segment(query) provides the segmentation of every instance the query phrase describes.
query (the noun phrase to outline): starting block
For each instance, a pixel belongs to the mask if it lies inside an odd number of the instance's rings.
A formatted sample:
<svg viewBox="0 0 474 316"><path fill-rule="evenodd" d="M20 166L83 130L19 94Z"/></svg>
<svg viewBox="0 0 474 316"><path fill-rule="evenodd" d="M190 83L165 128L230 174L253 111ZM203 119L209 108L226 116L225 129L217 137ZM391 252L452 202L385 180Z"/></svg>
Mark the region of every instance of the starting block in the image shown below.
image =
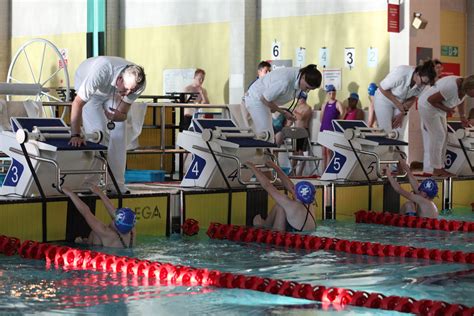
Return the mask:
<svg viewBox="0 0 474 316"><path fill-rule="evenodd" d="M445 169L453 174L465 176L474 175L474 128L472 127L464 128L460 121L449 121L448 124L447 147L445 161Z"/></svg>
<svg viewBox="0 0 474 316"><path fill-rule="evenodd" d="M390 165L399 163L393 158L396 153L404 155L397 147L409 145L405 142L398 140L398 134L395 130L387 134L383 129L369 128L365 122L360 120L333 120L334 131L323 131L318 134L318 143L330 149L333 153L332 158L321 177L321 180L343 180L360 181L375 180L382 178L381 165L386 164Z"/></svg>
<svg viewBox="0 0 474 316"><path fill-rule="evenodd" d="M181 182L181 186L188 187L218 188L235 187L241 187L247 184L256 183L249 181L253 173L242 165L247 161L251 161L260 166L269 159L275 160L269 149L277 146L267 140L269 135L256 135L248 128L238 128L231 119L212 119L198 118L193 119L194 131L184 131L178 134L177 144L192 154L192 160Z"/></svg>
<svg viewBox="0 0 474 316"><path fill-rule="evenodd" d="M1 195L13 194L25 197L40 196L42 191L45 196L59 195L61 191L61 186L65 185L73 190L87 190L83 186L86 177L90 175L100 175L106 182L107 164L105 159L97 155L97 151L106 151L108 147L98 144L102 138L101 132L84 135L87 142L87 146L73 147L68 144L71 136L70 128L59 118L13 118L11 120L13 131L3 131L0 135L0 150L11 158L11 163L0 191ZM38 180L41 188L36 185L35 176Z"/></svg>

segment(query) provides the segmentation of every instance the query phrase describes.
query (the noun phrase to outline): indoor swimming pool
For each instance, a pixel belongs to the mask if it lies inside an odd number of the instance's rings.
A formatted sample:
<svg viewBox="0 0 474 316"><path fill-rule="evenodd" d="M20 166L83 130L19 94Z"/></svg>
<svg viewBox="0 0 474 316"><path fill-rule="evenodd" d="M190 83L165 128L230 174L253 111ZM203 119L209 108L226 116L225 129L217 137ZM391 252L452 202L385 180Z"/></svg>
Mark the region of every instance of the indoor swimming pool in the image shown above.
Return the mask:
<svg viewBox="0 0 474 316"><path fill-rule="evenodd" d="M339 315L397 315L395 312L349 306L343 308L329 307L317 302L246 290L217 288L200 286L169 286L155 285L141 278L102 272L55 269L45 269L45 261L24 259L18 256L8 257L0 255L0 314L22 314L26 313L49 314L63 314L146 315L150 314L171 315L234 315L241 314L264 315L333 315L337 310ZM332 251L316 251L294 250L253 243L238 243L225 240L210 240L205 234L205 228L201 227L200 235L191 237L174 236L170 238L140 237L137 248L133 250L96 249L99 251L149 260L243 274L335 287L409 297L416 299L429 299L474 306L474 267L470 264L447 263L416 259L389 257L379 258ZM474 233L436 231L344 222L326 221L320 223L313 235L363 241L376 241L381 243L474 252ZM461 214L448 214L447 219L455 218L474 219L468 212Z"/></svg>

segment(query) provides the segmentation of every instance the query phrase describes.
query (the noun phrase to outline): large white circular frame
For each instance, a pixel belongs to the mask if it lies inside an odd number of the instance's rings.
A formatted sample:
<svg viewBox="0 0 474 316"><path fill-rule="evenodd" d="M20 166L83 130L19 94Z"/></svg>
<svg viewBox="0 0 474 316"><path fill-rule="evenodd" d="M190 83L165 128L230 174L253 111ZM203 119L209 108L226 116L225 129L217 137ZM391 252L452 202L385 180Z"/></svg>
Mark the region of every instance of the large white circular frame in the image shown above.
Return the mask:
<svg viewBox="0 0 474 316"><path fill-rule="evenodd" d="M13 58L8 70L7 79L7 83L33 83L41 85L42 91L35 97L35 101L70 101L70 83L67 65L60 51L53 43L48 40L40 38L36 38L27 42L20 47ZM61 86L65 91L65 100L51 93L50 88L59 88L49 86L53 82L57 81L62 78ZM45 60L46 56L50 57L51 54L57 56L58 63L48 71L45 67ZM15 78L15 74L18 70L22 70L28 74L26 78ZM37 53L37 49L41 49L39 58L35 57L34 60L30 60L29 51ZM10 101L12 95L6 95L7 100ZM32 66L39 65L39 68Z"/></svg>

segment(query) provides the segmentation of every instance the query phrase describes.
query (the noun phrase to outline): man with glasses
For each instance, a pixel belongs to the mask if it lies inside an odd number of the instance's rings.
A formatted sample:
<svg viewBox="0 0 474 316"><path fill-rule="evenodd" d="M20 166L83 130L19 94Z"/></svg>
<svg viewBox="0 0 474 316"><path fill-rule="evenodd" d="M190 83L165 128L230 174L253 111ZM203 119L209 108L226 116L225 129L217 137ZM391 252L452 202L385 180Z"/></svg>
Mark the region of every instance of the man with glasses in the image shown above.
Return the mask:
<svg viewBox="0 0 474 316"><path fill-rule="evenodd" d="M108 146L107 160L122 193L127 193L128 191L124 183L124 176L126 164L126 123L127 115L131 105L145 89L146 79L143 68L119 57L100 56L87 59L80 64L75 74L75 86L77 95L71 105L71 133L70 146L79 147L86 144L81 131L81 122L86 133L101 130L104 135L104 144Z"/></svg>

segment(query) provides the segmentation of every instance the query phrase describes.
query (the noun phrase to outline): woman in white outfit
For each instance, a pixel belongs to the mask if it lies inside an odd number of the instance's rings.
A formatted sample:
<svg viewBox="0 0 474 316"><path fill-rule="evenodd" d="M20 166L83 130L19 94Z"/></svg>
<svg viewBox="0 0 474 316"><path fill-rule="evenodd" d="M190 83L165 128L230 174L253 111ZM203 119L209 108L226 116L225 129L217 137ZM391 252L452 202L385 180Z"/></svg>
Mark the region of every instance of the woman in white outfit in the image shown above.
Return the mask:
<svg viewBox="0 0 474 316"><path fill-rule="evenodd" d="M81 132L81 123L83 124L85 132L89 133L95 130L103 131L105 138L105 143L108 147L107 160L122 193L127 191L124 181L124 176L126 164L126 123L127 115L131 105L144 90L146 80L143 68L119 57L100 56L87 59L79 65L75 75L75 86L77 94L71 105L71 145L77 147L85 145L85 141Z"/></svg>
<svg viewBox="0 0 474 316"><path fill-rule="evenodd" d="M420 115L423 126L427 129L430 153L429 161L433 169L433 176L450 176L453 175L444 169L444 158L446 153L447 121L447 113L453 113L457 106L461 121L464 126L470 125L465 115L464 101L467 96L474 97L474 75L464 78L456 76L448 76L440 79L424 94L420 98L418 102Z"/></svg>
<svg viewBox="0 0 474 316"><path fill-rule="evenodd" d="M317 88L321 85L322 75L315 65L311 64L301 69L293 67L276 69L254 82L250 87L245 97L245 105L252 118L255 133L268 132L270 135L270 142L274 142L274 135L272 121L272 112L279 112L283 114L287 120L294 121L295 117L292 113L279 107L298 97L302 90L306 92Z"/></svg>
<svg viewBox="0 0 474 316"><path fill-rule="evenodd" d="M433 62L430 60L421 65L416 67L404 65L396 67L380 82L379 87L375 93L374 104L375 113L377 118L378 126L388 132L394 129L398 129L400 139L403 139L406 126L406 121L404 119L410 108L416 100L416 98L423 90L425 86L433 84L436 74Z"/></svg>

